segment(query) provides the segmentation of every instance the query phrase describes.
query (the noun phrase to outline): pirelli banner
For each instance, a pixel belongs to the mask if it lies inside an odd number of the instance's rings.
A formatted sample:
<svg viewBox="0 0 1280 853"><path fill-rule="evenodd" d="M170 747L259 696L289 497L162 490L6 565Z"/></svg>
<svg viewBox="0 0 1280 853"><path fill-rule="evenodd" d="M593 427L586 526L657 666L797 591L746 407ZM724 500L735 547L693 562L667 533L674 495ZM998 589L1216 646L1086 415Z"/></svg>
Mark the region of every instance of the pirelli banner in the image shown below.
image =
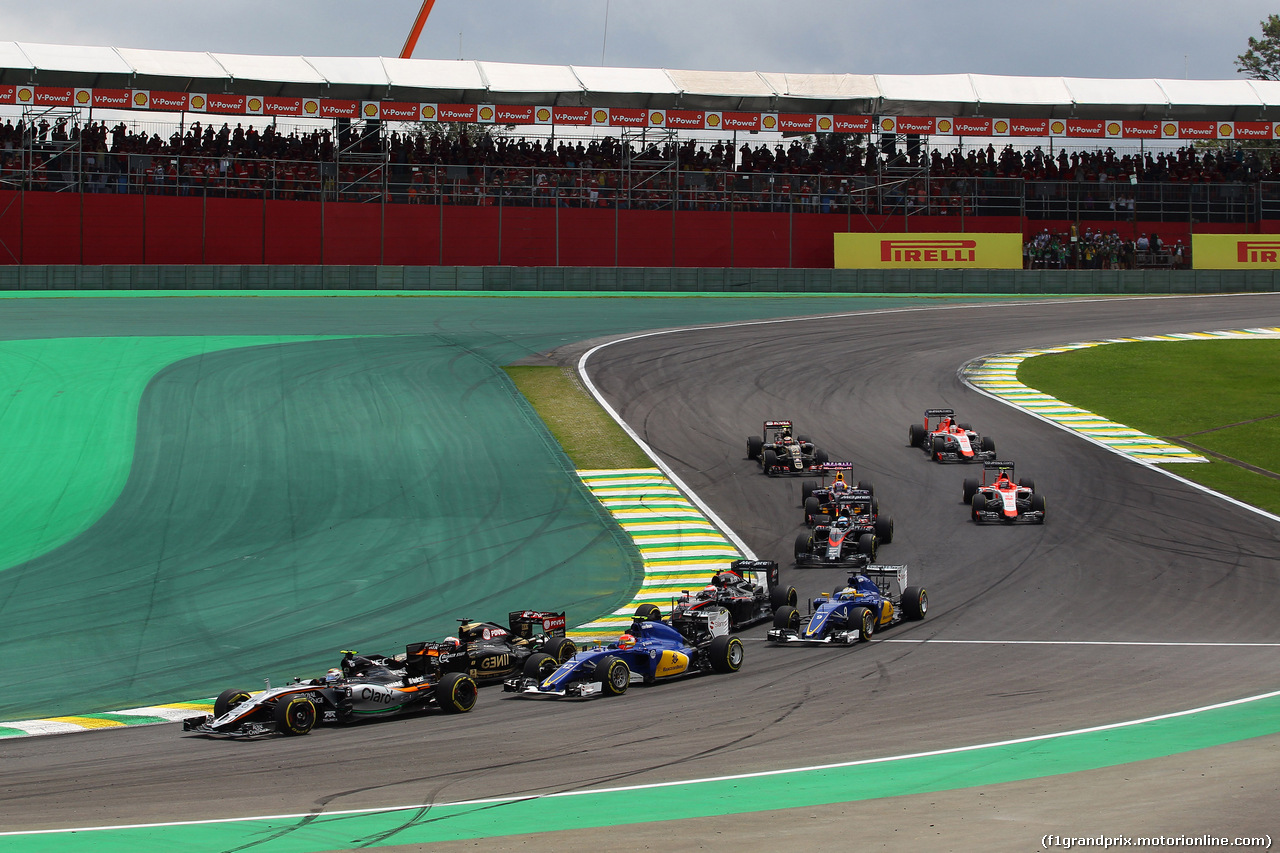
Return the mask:
<svg viewBox="0 0 1280 853"><path fill-rule="evenodd" d="M1022 254L1022 235L1018 233L838 233L834 235L834 268L842 269L1021 269L1023 265Z"/></svg>
<svg viewBox="0 0 1280 853"><path fill-rule="evenodd" d="M1195 269L1235 270L1240 269L1280 269L1280 235L1252 235L1192 234L1192 264Z"/></svg>

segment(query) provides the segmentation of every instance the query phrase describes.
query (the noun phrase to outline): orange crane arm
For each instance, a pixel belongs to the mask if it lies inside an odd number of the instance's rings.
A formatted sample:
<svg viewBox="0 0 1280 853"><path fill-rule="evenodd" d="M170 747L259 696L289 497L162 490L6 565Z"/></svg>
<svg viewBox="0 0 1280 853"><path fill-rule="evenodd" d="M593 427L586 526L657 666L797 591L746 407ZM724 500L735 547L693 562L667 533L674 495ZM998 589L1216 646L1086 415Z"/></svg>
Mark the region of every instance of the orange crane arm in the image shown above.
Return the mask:
<svg viewBox="0 0 1280 853"><path fill-rule="evenodd" d="M434 5L435 0L423 0L423 3L409 34L400 53L400 58L410 58L426 21Z"/></svg>

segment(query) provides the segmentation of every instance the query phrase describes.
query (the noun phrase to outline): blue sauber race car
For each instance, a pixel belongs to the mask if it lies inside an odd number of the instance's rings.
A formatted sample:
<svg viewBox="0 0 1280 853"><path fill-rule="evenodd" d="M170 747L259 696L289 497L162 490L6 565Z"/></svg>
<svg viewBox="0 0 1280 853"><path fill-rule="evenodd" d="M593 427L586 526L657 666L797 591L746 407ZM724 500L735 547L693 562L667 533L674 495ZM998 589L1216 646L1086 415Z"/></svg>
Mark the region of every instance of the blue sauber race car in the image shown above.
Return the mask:
<svg viewBox="0 0 1280 853"><path fill-rule="evenodd" d="M738 638L729 636L729 613L718 608L713 611L692 611L671 625L661 621L636 619L618 642L579 652L550 674L542 678L525 676L506 679L503 690L525 696L584 697L599 695L622 695L633 682L647 684L692 675L737 672L744 658L744 646Z"/></svg>
<svg viewBox="0 0 1280 853"><path fill-rule="evenodd" d="M793 607L781 607L774 616L774 628L768 631L766 639L772 643L831 644L849 645L870 640L877 631L902 621L924 619L928 608L927 592L923 587L907 585L907 566L871 565L858 574L850 575L848 585L830 594L823 594L812 602L810 615L804 617Z"/></svg>

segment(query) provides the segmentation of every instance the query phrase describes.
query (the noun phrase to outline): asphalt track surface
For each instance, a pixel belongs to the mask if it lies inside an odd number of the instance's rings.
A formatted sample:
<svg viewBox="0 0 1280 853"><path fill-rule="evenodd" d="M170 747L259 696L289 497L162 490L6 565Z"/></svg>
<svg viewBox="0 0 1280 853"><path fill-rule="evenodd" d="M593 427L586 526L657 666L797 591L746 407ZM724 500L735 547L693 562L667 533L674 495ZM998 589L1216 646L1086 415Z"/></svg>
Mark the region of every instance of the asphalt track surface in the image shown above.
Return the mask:
<svg viewBox="0 0 1280 853"><path fill-rule="evenodd" d="M994 305L890 312L649 336L608 347L591 358L589 375L638 433L761 557L787 558L800 523L799 480L763 478L744 457L745 439L764 418L791 417L835 458L852 459L897 524L881 561L905 564L930 589L930 617L881 634L882 641L850 649L766 648L761 627L747 633L748 659L739 674L634 690L621 700L578 703L526 702L485 691L474 712L462 717L399 721L247 744L178 738L173 725L1 742L0 827L10 830L317 812L683 780L944 749L1124 721L1270 692L1280 688L1277 648L1227 644L1280 642L1280 526L1074 437L963 387L956 367L986 353L1115 336L1280 324L1280 298L1271 295ZM846 849L855 833L864 849L1039 849L1042 834L1276 834L1280 736L1271 736L1113 767L997 785L762 813L510 839L523 849ZM1048 498L1049 522L1042 526L973 526L960 499L960 480L973 469L934 465L904 443L908 424L930 406L948 405L988 434ZM783 577L808 597L841 583L839 571L788 569ZM1003 644L905 643L888 640L1006 640ZM554 354L569 364L586 348L575 344Z"/></svg>

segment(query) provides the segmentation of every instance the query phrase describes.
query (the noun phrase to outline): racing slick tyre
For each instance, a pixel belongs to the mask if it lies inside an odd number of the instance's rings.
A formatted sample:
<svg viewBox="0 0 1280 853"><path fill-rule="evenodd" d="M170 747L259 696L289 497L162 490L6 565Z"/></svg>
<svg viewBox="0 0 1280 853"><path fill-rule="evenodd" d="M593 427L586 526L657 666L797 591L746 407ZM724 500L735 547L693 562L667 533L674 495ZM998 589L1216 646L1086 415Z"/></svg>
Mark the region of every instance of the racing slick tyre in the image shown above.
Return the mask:
<svg viewBox="0 0 1280 853"><path fill-rule="evenodd" d="M660 608L656 605L651 603L646 603L637 607L634 615L635 619L642 621L649 621L660 622L662 619Z"/></svg>
<svg viewBox="0 0 1280 853"><path fill-rule="evenodd" d="M435 686L434 691L436 700L441 709L447 713L461 713L469 711L474 707L478 694L478 689L475 681L465 674L460 672L451 672L445 674Z"/></svg>
<svg viewBox="0 0 1280 853"><path fill-rule="evenodd" d="M273 714L277 731L288 736L305 735L311 731L318 719L318 710L315 701L306 695L284 696L274 704Z"/></svg>
<svg viewBox="0 0 1280 853"><path fill-rule="evenodd" d="M543 644L542 651L555 659L558 664L562 664L577 652L577 646L572 639L565 637L555 637Z"/></svg>
<svg viewBox="0 0 1280 853"><path fill-rule="evenodd" d="M809 479L804 479L801 484L801 494L802 504L806 504L811 497L813 492L820 487L820 481Z"/></svg>
<svg viewBox="0 0 1280 853"><path fill-rule="evenodd" d="M988 436L984 436L981 440L981 452L994 454L996 449L994 440Z"/></svg>
<svg viewBox="0 0 1280 853"><path fill-rule="evenodd" d="M249 699L251 695L249 691L238 689L229 689L222 692L215 700L213 713L215 718L222 716L236 706Z"/></svg>
<svg viewBox="0 0 1280 853"><path fill-rule="evenodd" d="M1035 488L1034 480L1030 478L1021 478L1018 483L1019 487L1028 489L1034 492Z"/></svg>
<svg viewBox="0 0 1280 853"><path fill-rule="evenodd" d="M855 487L860 490L864 490L873 495L874 495L874 485L867 481L858 480Z"/></svg>
<svg viewBox="0 0 1280 853"><path fill-rule="evenodd" d="M909 425L909 437L908 446L917 447L922 444L924 437L924 429L922 425L917 423L913 423Z"/></svg>
<svg viewBox="0 0 1280 853"><path fill-rule="evenodd" d="M1031 503L1030 505L1031 511L1042 513L1035 523L1043 524L1046 517L1046 503L1043 495L1033 494L1031 498Z"/></svg>
<svg viewBox="0 0 1280 853"><path fill-rule="evenodd" d="M809 525L813 525L817 516L820 514L820 503L817 497L808 497L805 501L804 506L805 522Z"/></svg>
<svg viewBox="0 0 1280 853"><path fill-rule="evenodd" d="M825 465L829 460L829 456L827 451L822 449L814 449L814 462L818 465Z"/></svg>
<svg viewBox="0 0 1280 853"><path fill-rule="evenodd" d="M967 504L971 503L973 496L977 493L979 486L978 480L974 478L966 478L963 482L963 502Z"/></svg>
<svg viewBox="0 0 1280 853"><path fill-rule="evenodd" d="M866 555L873 563L876 556L877 544L875 535L869 533L858 536L857 549L859 554Z"/></svg>
<svg viewBox="0 0 1280 853"><path fill-rule="evenodd" d="M794 631L798 631L800 623L800 614L796 607L791 605L784 605L775 611L773 619L773 624L775 628Z"/></svg>
<svg viewBox="0 0 1280 853"><path fill-rule="evenodd" d="M802 435L797 435L796 440L801 444L808 444L812 443L810 438L806 436Z"/></svg>
<svg viewBox="0 0 1280 853"><path fill-rule="evenodd" d="M859 642L867 642L872 638L877 626L877 621L870 608L863 607L853 608L850 617L850 624L857 627L859 631Z"/></svg>
<svg viewBox="0 0 1280 853"><path fill-rule="evenodd" d="M787 587L775 586L770 589L770 600L771 608L775 613L785 606L790 606L795 607L798 603L798 595L795 587Z"/></svg>
<svg viewBox="0 0 1280 853"><path fill-rule="evenodd" d="M526 677L541 681L557 669L559 662L550 654L543 652L531 654L522 665L522 674Z"/></svg>
<svg viewBox="0 0 1280 853"><path fill-rule="evenodd" d="M957 425L959 429L967 432L972 431L972 426L968 423L958 423Z"/></svg>
<svg viewBox="0 0 1280 853"><path fill-rule="evenodd" d="M767 449L762 452L761 461L762 469L767 476L774 476L774 468L778 466L777 454L771 449Z"/></svg>
<svg viewBox="0 0 1280 853"><path fill-rule="evenodd" d="M740 668L744 657L744 646L739 638L722 635L713 638L708 649L709 661L714 672L721 673L737 672Z"/></svg>
<svg viewBox="0 0 1280 853"><path fill-rule="evenodd" d="M750 436L747 440L747 458L753 460L759 460L763 445L763 439L759 436Z"/></svg>
<svg viewBox="0 0 1280 853"><path fill-rule="evenodd" d="M628 666L622 659L611 656L606 656L597 662L596 669L601 674L602 690L605 695L619 696L625 693L630 683L630 671Z"/></svg>
<svg viewBox="0 0 1280 853"><path fill-rule="evenodd" d="M803 532L797 535L794 545L794 552L796 561L800 562L807 558L811 550L813 538L811 534L807 532Z"/></svg>
<svg viewBox="0 0 1280 853"><path fill-rule="evenodd" d="M894 525L891 517L877 517L875 524L875 535L881 545L890 544L893 540Z"/></svg>
<svg viewBox="0 0 1280 853"><path fill-rule="evenodd" d="M931 443L932 453L932 458L936 461L942 461L942 455L946 449L946 439L940 436L934 436Z"/></svg>
<svg viewBox="0 0 1280 853"><path fill-rule="evenodd" d="M927 592L923 587L909 586L904 591L902 597L902 605L905 618L909 620L922 620L928 612L928 599Z"/></svg>
<svg viewBox="0 0 1280 853"><path fill-rule="evenodd" d="M976 523L982 522L982 513L986 511L987 507L987 500L986 496L979 492L972 497L971 504L972 509L971 514L972 520Z"/></svg>

